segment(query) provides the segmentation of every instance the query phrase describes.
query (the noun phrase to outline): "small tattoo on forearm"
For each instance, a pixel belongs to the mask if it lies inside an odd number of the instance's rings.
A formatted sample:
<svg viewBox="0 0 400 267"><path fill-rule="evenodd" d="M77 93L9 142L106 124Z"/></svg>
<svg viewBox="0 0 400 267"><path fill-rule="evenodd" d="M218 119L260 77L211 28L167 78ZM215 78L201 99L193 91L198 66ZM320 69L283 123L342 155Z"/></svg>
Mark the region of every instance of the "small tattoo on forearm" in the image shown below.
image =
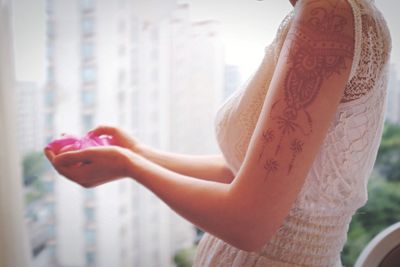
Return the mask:
<svg viewBox="0 0 400 267"><path fill-rule="evenodd" d="M262 150L259 156L258 161L260 161L264 153L266 145L274 140L274 134L273 130L269 129L263 132L263 145Z"/></svg>
<svg viewBox="0 0 400 267"><path fill-rule="evenodd" d="M270 173L272 172L276 172L278 168L278 162L276 160L272 159L268 159L265 163L264 168L267 172L266 177L265 175L265 180L267 180Z"/></svg>
<svg viewBox="0 0 400 267"><path fill-rule="evenodd" d="M293 152L291 161L289 165L288 171L288 175L290 173L293 166L293 163L297 155L298 154L302 152L303 147L304 143L298 139L296 137L291 143L290 148L292 152Z"/></svg>

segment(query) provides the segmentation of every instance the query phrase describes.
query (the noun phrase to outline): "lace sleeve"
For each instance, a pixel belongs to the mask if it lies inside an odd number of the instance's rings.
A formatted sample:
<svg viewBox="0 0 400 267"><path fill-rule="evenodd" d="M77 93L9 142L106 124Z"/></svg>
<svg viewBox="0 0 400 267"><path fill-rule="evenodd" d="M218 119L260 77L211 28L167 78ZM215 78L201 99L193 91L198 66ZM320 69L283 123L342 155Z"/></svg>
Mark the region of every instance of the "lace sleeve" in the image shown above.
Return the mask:
<svg viewBox="0 0 400 267"><path fill-rule="evenodd" d="M352 7L354 18L355 44L353 62L350 77L345 89L343 97L341 101L342 103L356 100L367 94L374 89L378 90L384 75L385 67L388 62L391 49L391 41L390 34L385 21L379 10L369 1L346 0Z"/></svg>
<svg viewBox="0 0 400 267"><path fill-rule="evenodd" d="M350 5L352 9L354 18L354 37L355 41L354 48L354 52L353 61L351 69L350 76L349 80L351 80L355 75L357 67L359 63L361 51L361 42L362 32L361 27L362 29L362 23L361 14L359 9L355 3L354 0L347 0Z"/></svg>

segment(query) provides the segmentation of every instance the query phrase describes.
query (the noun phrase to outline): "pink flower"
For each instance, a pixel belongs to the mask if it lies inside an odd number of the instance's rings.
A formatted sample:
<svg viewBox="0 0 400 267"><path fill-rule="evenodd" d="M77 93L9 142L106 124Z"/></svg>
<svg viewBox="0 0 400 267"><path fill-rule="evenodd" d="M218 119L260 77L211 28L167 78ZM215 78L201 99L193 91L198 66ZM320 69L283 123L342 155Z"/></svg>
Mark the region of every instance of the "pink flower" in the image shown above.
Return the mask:
<svg viewBox="0 0 400 267"><path fill-rule="evenodd" d="M100 136L96 136L89 132L88 134L81 138L73 135L64 135L60 138L54 140L47 145L46 148L52 150L55 155L57 155L69 151L73 151L82 149L95 146L102 146L113 145L113 140L111 136L104 135Z"/></svg>

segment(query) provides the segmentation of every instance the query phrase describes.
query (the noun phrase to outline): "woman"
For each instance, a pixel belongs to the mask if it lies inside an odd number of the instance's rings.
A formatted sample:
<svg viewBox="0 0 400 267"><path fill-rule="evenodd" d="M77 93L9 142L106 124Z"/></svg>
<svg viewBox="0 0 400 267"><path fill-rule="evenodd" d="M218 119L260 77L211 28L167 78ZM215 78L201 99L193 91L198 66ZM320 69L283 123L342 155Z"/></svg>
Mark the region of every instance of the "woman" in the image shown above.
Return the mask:
<svg viewBox="0 0 400 267"><path fill-rule="evenodd" d="M272 44L267 47L263 61L249 83L230 97L221 107L216 118L216 132L223 155L209 156L185 156L155 150L143 145L117 128L102 126L91 131L95 135L112 135L118 146L97 147L55 156L48 150L44 151L59 173L85 187L91 187L123 177L131 177L152 191L179 214L206 232L199 244L194 266L341 266L340 253L344 245L351 217L367 200L366 184L374 163L382 132L386 91L386 75L390 49L390 36L384 20L372 0L291 0L294 9L283 21Z"/></svg>

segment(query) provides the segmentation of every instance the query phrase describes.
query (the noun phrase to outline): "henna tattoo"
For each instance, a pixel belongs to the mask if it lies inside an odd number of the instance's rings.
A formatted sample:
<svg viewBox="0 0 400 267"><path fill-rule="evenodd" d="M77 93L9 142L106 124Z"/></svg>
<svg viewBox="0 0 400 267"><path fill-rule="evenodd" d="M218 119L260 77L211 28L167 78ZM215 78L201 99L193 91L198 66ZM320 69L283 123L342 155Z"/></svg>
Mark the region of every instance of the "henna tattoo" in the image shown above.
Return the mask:
<svg viewBox="0 0 400 267"><path fill-rule="evenodd" d="M264 168L267 172L267 173L264 180L267 180L268 177L271 172L276 172L278 168L278 162L276 160L272 159L268 159L265 163Z"/></svg>
<svg viewBox="0 0 400 267"><path fill-rule="evenodd" d="M288 175L289 174L293 166L293 163L297 155L298 154L302 152L304 143L298 139L296 138L291 142L290 149L291 149L293 153L291 161L289 165L288 171Z"/></svg>
<svg viewBox="0 0 400 267"><path fill-rule="evenodd" d="M315 100L321 90L323 82L335 74L341 74L346 68L346 60L353 58L354 44L354 38L345 33L345 28L348 23L347 19L342 15L342 11L337 6L339 1L334 5L330 2L331 7L319 6L312 9L309 14L309 19L301 21L294 26L287 36L292 42L288 52L287 61L289 68L284 83L284 96L273 104L271 110L278 109L278 115L270 117L277 125L279 140L276 147L275 156L283 149L283 143L287 136L294 134L298 135L309 136L313 130L313 121L307 109ZM303 148L304 142L295 137L289 145L289 148L292 152L292 158L289 164L288 173L292 170L297 155L302 152ZM268 160L264 167L267 171L267 176L271 172L277 170L277 161ZM317 4L321 1L315 1L311 4Z"/></svg>
<svg viewBox="0 0 400 267"><path fill-rule="evenodd" d="M263 132L263 147L258 159L258 163L262 157L264 153L266 144L272 142L274 139L274 134L273 130L269 129Z"/></svg>

